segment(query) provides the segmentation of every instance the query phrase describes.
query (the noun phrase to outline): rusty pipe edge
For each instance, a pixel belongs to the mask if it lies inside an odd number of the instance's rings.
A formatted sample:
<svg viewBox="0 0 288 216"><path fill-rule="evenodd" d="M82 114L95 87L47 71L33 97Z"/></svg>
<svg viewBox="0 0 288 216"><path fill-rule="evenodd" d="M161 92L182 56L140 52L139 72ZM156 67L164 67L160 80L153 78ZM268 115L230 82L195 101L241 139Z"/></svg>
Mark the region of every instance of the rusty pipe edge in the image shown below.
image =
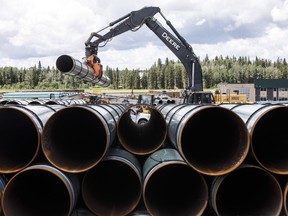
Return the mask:
<svg viewBox="0 0 288 216"><path fill-rule="evenodd" d="M201 173L197 172L189 166L175 149L163 148L155 152L148 157L143 166L143 198L146 208L150 215L163 215L167 216L178 215L202 215L208 203L208 188L206 182Z"/></svg>
<svg viewBox="0 0 288 216"><path fill-rule="evenodd" d="M284 187L283 194L283 211L284 211L286 216L288 215L288 183L287 181Z"/></svg>
<svg viewBox="0 0 288 216"><path fill-rule="evenodd" d="M82 182L82 196L86 205L95 215L104 216L109 215L122 216L127 215L135 209L140 200L142 193L142 179L140 163L134 155L123 149L117 148L111 149L99 164L86 172Z"/></svg>
<svg viewBox="0 0 288 216"><path fill-rule="evenodd" d="M65 174L54 167L44 164L39 164L37 165L30 166L19 172L12 177L7 184L4 190L2 202L3 210L5 216L16 216L20 215L39 216L61 215L70 216L78 200L79 190L79 181L76 175Z"/></svg>
<svg viewBox="0 0 288 216"><path fill-rule="evenodd" d="M91 82L94 84L105 87L109 86L111 83L110 79L106 76L104 74L99 78L96 77L94 72L92 68L86 64L79 61L68 55L62 55L57 58L56 62L56 66L58 70L65 74L72 76L74 76L83 80L84 81Z"/></svg>
<svg viewBox="0 0 288 216"><path fill-rule="evenodd" d="M246 157L249 151L250 143L250 138L249 133L245 124L239 116L230 110L218 106L206 105L169 105L170 112L166 110L165 120L168 125L168 137L172 144L179 152L186 162L197 171L203 174L214 176L228 173L239 167ZM162 111L164 113L164 107Z"/></svg>
<svg viewBox="0 0 288 216"><path fill-rule="evenodd" d="M278 174L284 175L288 174L288 158L286 153L288 149L287 143L288 141L286 128L282 124L288 121L288 107L283 105L264 104L253 104L251 105L239 105L230 109L238 115L244 120L251 136L251 148L253 155L258 163L263 167L273 173Z"/></svg>
<svg viewBox="0 0 288 216"><path fill-rule="evenodd" d="M232 172L225 175L216 177L213 182L211 188L210 204L216 215L235 215L244 216L248 215L252 216L265 215L280 215L283 203L283 198L281 186L275 177L269 172L259 166L245 164Z"/></svg>
<svg viewBox="0 0 288 216"><path fill-rule="evenodd" d="M130 106L130 107L123 112L119 120L117 127L118 138L120 143L125 149L134 154L141 155L146 155L151 153L160 148L164 142L167 134L167 127L163 116L156 108L151 105L141 104ZM132 120L131 115L131 109L142 105L147 106L150 112L150 116L149 121L143 124L138 124Z"/></svg>
<svg viewBox="0 0 288 216"><path fill-rule="evenodd" d="M15 173L31 164L36 158L41 147L41 138L42 128L45 123L50 116L57 111L53 108L49 107L40 105L29 105L25 106L19 105L6 105L0 108L0 135L1 139L0 146L0 173Z"/></svg>
<svg viewBox="0 0 288 216"><path fill-rule="evenodd" d="M93 105L90 106L86 105L72 105L62 109L51 116L44 126L42 136L42 147L44 154L50 163L63 171L75 173L84 172L96 165L103 157L114 140L116 132L117 119L119 118L115 110L121 111L117 106L109 105L111 106Z"/></svg>

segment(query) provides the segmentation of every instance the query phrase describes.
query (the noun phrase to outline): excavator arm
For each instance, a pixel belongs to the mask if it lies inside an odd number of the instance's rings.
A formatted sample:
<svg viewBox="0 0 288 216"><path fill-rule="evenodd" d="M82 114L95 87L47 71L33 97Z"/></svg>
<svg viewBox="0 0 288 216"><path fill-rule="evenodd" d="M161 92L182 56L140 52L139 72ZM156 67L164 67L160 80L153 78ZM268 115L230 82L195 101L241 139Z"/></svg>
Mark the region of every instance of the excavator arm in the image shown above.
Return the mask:
<svg viewBox="0 0 288 216"><path fill-rule="evenodd" d="M201 66L192 48L186 41L177 31L173 26L170 21L165 18L158 7L145 7L137 11L134 11L112 22L106 27L97 32L92 32L89 38L85 43L86 55L87 58L92 55L97 55L98 49L103 42L105 44L101 46L105 46L107 42L116 36L126 32L130 30L135 31L142 27L143 24L147 25L150 30L154 32L163 43L177 56L184 66L187 73L188 83L187 90L192 92L197 91L203 91L202 74ZM163 17L167 24L171 29L173 31L174 35L165 29L153 16L158 13ZM109 27L112 28L105 34L101 35L100 32Z"/></svg>

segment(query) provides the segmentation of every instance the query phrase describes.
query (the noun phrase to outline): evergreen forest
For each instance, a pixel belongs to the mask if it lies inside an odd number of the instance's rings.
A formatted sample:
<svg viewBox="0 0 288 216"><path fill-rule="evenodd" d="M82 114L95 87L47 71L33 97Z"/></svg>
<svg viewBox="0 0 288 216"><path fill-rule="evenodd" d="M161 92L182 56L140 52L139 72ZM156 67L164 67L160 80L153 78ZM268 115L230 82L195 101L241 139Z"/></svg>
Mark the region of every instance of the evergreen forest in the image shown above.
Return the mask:
<svg viewBox="0 0 288 216"><path fill-rule="evenodd" d="M216 88L219 83L253 83L255 79L288 79L288 66L285 58L274 61L257 58L251 60L247 57L228 57L218 56L213 59L209 59L208 54L200 63L202 68L204 88ZM187 82L187 75L183 65L180 61L169 60L167 57L164 63L160 58L149 68L145 70L134 69L132 70L120 70L116 68L105 67L104 73L110 78L112 83L109 88L114 89L182 89L186 88ZM0 67L0 89L14 89L57 90L86 89L92 87L96 87L92 83L86 82L72 76L64 75L53 66L42 67L40 62L35 66L28 68Z"/></svg>

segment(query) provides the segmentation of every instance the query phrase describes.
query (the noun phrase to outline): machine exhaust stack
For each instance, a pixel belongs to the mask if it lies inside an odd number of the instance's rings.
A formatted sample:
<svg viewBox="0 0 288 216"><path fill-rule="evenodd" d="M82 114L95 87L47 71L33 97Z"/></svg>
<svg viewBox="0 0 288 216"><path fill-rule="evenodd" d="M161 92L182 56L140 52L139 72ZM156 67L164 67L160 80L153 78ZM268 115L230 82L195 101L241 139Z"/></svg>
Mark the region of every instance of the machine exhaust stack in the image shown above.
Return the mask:
<svg viewBox="0 0 288 216"><path fill-rule="evenodd" d="M56 65L57 69L61 71L63 73L69 75L74 76L88 82L92 82L94 84L105 87L109 86L111 83L110 79L107 76L103 75L100 77L96 77L93 69L84 63L81 62L68 55L61 55L56 61Z"/></svg>

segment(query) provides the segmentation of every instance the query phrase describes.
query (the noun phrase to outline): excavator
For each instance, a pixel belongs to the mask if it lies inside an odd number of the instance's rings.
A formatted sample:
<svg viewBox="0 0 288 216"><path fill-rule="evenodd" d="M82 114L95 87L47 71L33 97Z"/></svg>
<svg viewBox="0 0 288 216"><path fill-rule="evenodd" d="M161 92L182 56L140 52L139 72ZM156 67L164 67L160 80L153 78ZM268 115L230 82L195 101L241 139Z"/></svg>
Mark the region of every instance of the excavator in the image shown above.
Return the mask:
<svg viewBox="0 0 288 216"><path fill-rule="evenodd" d="M214 104L215 102L214 96L212 92L207 92L203 91L202 71L200 63L191 46L179 33L171 23L162 13L159 7L145 7L139 10L130 12L130 13L112 22L106 27L94 33L93 31L85 43L85 57L84 63L93 68L95 75L100 78L103 74L102 67L98 54L98 48L106 45L112 38L128 31L136 31L142 27L145 24L179 59L184 66L187 73L188 82L187 87L184 93L184 103L193 104ZM159 21L154 16L159 13L161 15L174 34L173 34L163 27ZM110 30L104 34L100 34L100 32L110 27Z"/></svg>

